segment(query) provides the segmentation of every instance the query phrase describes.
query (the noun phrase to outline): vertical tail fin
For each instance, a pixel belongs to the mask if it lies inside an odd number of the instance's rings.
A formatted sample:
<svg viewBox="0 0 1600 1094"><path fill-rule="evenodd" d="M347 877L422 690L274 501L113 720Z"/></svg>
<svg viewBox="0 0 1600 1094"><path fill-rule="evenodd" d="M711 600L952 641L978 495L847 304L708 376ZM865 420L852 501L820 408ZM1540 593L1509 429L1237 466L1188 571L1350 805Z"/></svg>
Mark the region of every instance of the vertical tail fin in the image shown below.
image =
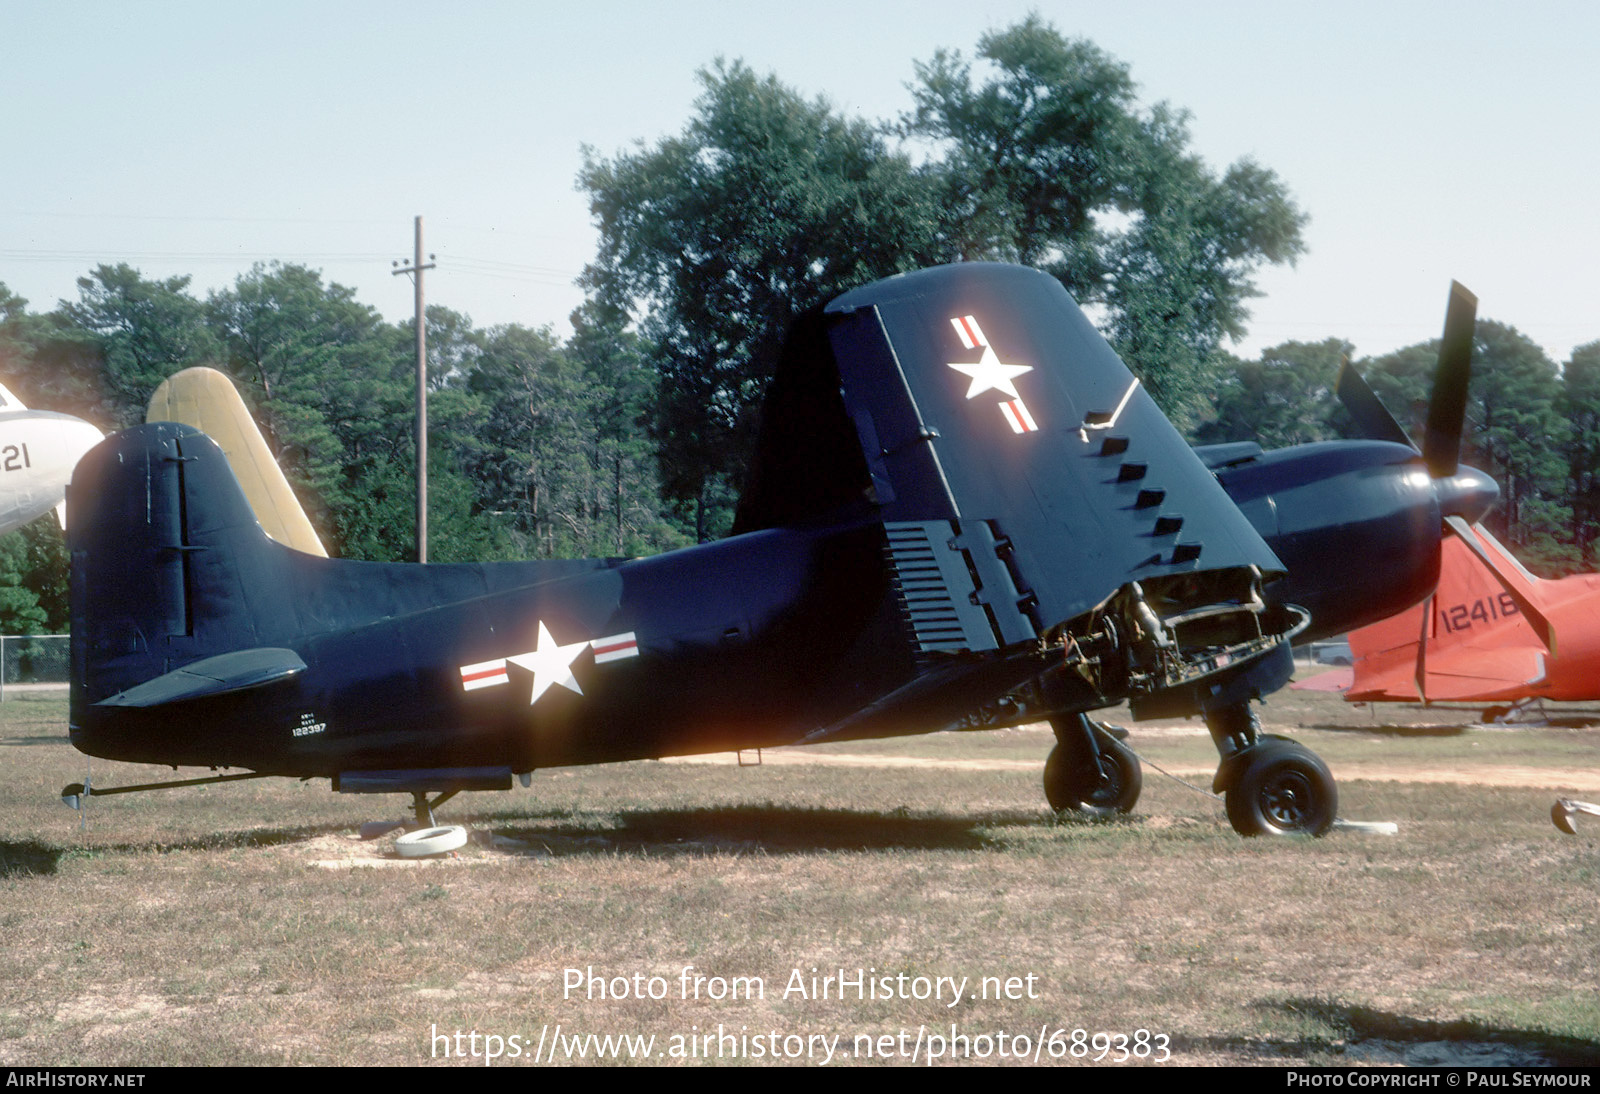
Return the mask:
<svg viewBox="0 0 1600 1094"><path fill-rule="evenodd" d="M1502 580L1512 583L1525 598L1533 596L1537 582L1503 547L1479 530L1504 563L1504 574L1497 576L1456 536L1446 536L1442 543L1440 576L1434 596L1414 608L1376 624L1351 632L1349 639L1354 659L1354 681L1345 698L1355 701L1456 701L1491 698L1506 690L1534 686L1545 677L1547 649Z"/></svg>
<svg viewBox="0 0 1600 1094"><path fill-rule="evenodd" d="M222 450L265 533L273 539L302 552L326 557L327 553L235 387L226 376L213 368L197 367L180 371L162 382L153 395L147 413L147 422L168 421L191 426L209 435Z"/></svg>
<svg viewBox="0 0 1600 1094"><path fill-rule="evenodd" d="M114 435L90 451L78 465L69 489L67 545L71 554L71 636L74 724L82 704L93 703L202 657L259 646L268 634L278 638L294 632L292 610L280 594L287 582L281 560L294 556L268 541L221 451L204 435L178 424L157 422Z"/></svg>

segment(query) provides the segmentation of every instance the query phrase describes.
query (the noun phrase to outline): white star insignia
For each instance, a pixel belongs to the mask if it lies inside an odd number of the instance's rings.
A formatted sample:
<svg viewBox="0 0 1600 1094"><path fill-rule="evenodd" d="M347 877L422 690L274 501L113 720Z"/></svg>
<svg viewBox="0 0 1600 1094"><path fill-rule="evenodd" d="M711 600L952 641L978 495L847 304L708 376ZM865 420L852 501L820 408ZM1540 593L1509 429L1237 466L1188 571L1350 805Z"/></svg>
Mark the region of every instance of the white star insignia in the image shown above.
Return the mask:
<svg viewBox="0 0 1600 1094"><path fill-rule="evenodd" d="M1013 382L1015 378L1031 370L1034 366L1005 364L999 361L992 347L985 344L981 359L975 363L948 362L948 366L971 377L972 381L966 396L969 400L989 389L1000 391L1014 399L1020 397Z"/></svg>
<svg viewBox="0 0 1600 1094"><path fill-rule="evenodd" d="M551 686L559 685L577 694L582 694L581 688L571 670L570 665L589 644L586 640L566 645L557 645L541 619L535 650L529 653L507 657L508 662L529 670L534 674L530 706Z"/></svg>

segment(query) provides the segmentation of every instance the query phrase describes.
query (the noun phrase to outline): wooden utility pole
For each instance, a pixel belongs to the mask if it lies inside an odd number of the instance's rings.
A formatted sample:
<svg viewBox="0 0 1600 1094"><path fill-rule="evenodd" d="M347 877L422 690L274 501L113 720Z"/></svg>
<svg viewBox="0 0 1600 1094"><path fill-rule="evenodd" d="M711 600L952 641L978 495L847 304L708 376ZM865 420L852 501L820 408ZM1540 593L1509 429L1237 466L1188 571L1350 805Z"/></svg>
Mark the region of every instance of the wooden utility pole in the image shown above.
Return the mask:
<svg viewBox="0 0 1600 1094"><path fill-rule="evenodd" d="M423 217L415 216L414 260L410 266L403 266L395 261L393 275L413 274L414 284L416 389L416 464L417 486L416 509L416 562L427 562L427 475L426 344L423 270L435 268L434 255L428 255L429 263L423 263Z"/></svg>

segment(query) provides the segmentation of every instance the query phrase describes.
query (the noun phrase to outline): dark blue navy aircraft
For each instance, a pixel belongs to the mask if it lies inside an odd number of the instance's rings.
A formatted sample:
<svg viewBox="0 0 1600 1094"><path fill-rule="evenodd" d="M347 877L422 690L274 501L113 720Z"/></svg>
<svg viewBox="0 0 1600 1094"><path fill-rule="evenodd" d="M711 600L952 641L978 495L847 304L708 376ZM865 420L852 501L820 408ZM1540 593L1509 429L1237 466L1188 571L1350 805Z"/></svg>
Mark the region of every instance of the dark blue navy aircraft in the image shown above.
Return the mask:
<svg viewBox="0 0 1600 1094"><path fill-rule="evenodd" d="M1058 283L1043 273L1012 266L965 263L891 278L845 294L794 323L770 388L750 479L731 538L650 558L437 565L361 563L310 556L266 537L217 445L192 427L157 422L110 437L79 464L69 492L72 575L71 740L90 756L243 772L141 787L67 788L78 795L260 776L328 777L336 791L411 793L419 824L458 790L504 789L536 768L1049 721L1059 739L1045 766L1045 795L1055 809L1130 810L1141 788L1137 757L1089 712L1130 700L1135 717L1203 713L1223 758L1215 782L1240 833L1327 832L1338 806L1329 769L1302 744L1260 734L1249 704L1288 680L1292 637L1340 631L1405 609L1432 590L1443 520L1481 515L1495 488L1477 472L1429 462L1397 437L1267 453L1251 445L1192 451ZM1429 450L1456 445L1447 422Z"/></svg>

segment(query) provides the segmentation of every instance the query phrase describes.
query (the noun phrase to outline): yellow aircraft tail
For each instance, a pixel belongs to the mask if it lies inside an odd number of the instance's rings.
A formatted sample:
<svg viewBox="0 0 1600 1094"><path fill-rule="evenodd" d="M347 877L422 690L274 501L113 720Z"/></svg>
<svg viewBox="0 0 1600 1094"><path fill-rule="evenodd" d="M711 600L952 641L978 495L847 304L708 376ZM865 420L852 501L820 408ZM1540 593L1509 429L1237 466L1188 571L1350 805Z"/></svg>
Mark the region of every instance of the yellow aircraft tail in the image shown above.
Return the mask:
<svg viewBox="0 0 1600 1094"><path fill-rule="evenodd" d="M150 400L146 422L169 421L192 426L209 435L223 451L265 533L276 541L302 552L327 557L326 551L233 384L223 373L209 367L194 367L179 372L163 381Z"/></svg>

